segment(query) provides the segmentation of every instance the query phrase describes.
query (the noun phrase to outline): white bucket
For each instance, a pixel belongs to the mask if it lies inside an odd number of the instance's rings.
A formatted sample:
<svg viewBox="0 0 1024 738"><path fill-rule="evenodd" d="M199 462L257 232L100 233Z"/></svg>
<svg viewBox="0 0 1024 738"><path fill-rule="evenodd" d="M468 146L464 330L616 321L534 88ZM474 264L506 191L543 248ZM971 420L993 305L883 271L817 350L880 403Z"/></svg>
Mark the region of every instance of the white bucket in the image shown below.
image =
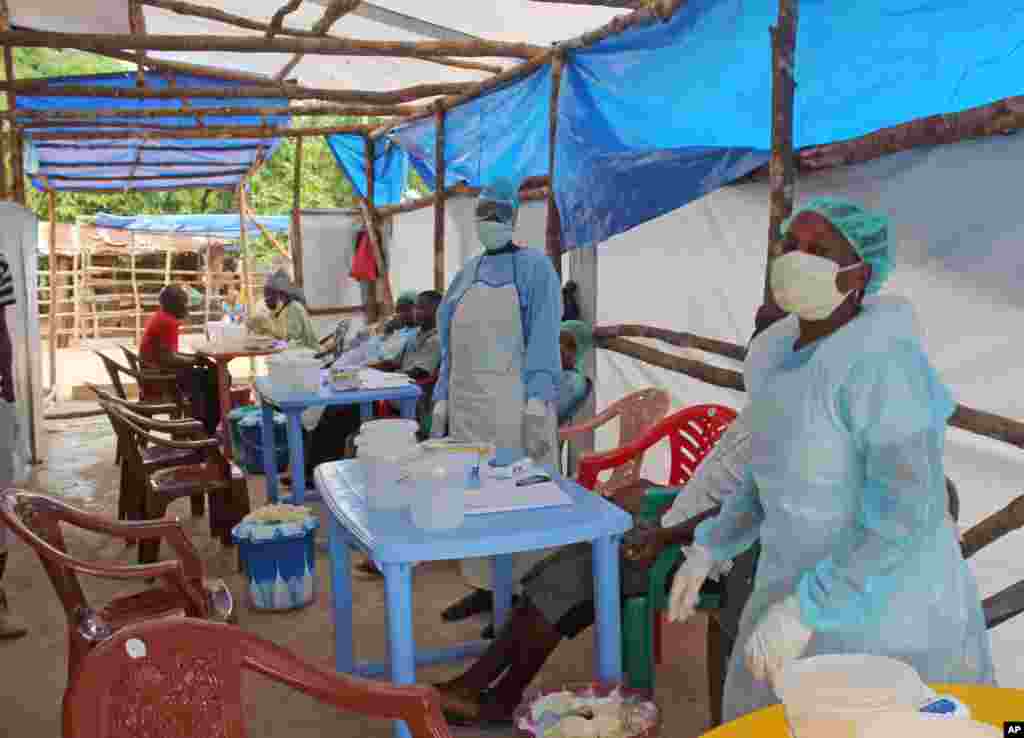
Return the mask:
<svg viewBox="0 0 1024 738"><path fill-rule="evenodd" d="M855 738L858 725L885 713L915 712L935 695L909 665L894 659L863 654L832 654L796 660L783 671L775 689L785 708L787 721L793 738Z"/></svg>
<svg viewBox="0 0 1024 738"><path fill-rule="evenodd" d="M988 724L964 718L948 717L911 712L901 712L877 715L858 724L854 734L855 738L908 738L912 736L918 736L930 738L998 738L1003 732Z"/></svg>
<svg viewBox="0 0 1024 738"><path fill-rule="evenodd" d="M465 496L470 470L479 464L479 454L462 452L437 452L428 454L409 469L415 486L410 505L412 523L422 530L439 531L455 529L463 523L465 516Z"/></svg>
<svg viewBox="0 0 1024 738"><path fill-rule="evenodd" d="M269 380L274 388L290 394L311 393L319 392L321 385L321 376L322 366L320 360L315 358L312 351L306 350L285 351L277 355L267 357L267 364Z"/></svg>

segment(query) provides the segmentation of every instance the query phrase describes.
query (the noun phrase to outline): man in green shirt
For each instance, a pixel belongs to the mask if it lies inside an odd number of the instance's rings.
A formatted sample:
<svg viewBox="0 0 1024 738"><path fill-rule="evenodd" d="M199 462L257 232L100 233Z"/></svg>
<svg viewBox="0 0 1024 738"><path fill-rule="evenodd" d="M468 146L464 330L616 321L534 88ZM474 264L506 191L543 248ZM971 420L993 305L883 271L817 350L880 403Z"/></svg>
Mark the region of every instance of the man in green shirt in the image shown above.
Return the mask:
<svg viewBox="0 0 1024 738"><path fill-rule="evenodd" d="M250 331L285 340L294 348L306 348L319 351L319 340L309 314L305 306L305 298L301 289L292 283L286 271L282 269L268 276L264 289L264 300L270 315L258 315L250 319L248 325Z"/></svg>

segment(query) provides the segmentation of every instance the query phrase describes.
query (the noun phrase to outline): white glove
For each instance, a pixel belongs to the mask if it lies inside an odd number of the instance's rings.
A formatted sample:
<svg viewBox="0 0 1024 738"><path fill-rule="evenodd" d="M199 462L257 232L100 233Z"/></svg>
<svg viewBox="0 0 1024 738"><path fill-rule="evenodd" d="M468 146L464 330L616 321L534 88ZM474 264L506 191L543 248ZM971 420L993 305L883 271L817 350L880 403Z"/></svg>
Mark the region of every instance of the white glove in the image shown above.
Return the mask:
<svg viewBox="0 0 1024 738"><path fill-rule="evenodd" d="M430 438L440 438L444 437L448 420L447 404L447 400L439 400L434 405L432 416Z"/></svg>
<svg viewBox="0 0 1024 738"><path fill-rule="evenodd" d="M530 398L527 403L524 411L523 424L523 435L526 448L524 449L529 457L535 461L542 462L551 451L551 441L548 437L549 431L548 417L551 411L548 403L538 398Z"/></svg>
<svg viewBox="0 0 1024 738"><path fill-rule="evenodd" d="M799 601L795 595L791 595L771 606L760 619L745 646L745 656L747 668L756 680L769 680L774 684L784 668L792 661L800 657L806 649L815 632L801 622Z"/></svg>
<svg viewBox="0 0 1024 738"><path fill-rule="evenodd" d="M701 588L711 570L714 563L710 552L706 547L699 544L691 546L687 557L675 575L669 597L668 617L671 622L683 622L687 620L695 613Z"/></svg>

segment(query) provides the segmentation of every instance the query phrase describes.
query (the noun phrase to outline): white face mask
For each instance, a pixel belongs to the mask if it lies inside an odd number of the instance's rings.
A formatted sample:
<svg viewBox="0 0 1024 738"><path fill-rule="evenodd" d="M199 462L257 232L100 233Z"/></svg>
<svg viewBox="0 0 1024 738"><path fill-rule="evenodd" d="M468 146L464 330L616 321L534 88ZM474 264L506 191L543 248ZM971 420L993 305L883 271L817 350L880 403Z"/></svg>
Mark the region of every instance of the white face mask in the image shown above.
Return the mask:
<svg viewBox="0 0 1024 738"><path fill-rule="evenodd" d="M837 277L840 273L860 267L860 263L841 268L832 260L798 251L794 251L773 259L770 274L770 285L777 304L786 312L795 314L808 321L818 321L826 319L842 304L852 291L841 293L836 284Z"/></svg>
<svg viewBox="0 0 1024 738"><path fill-rule="evenodd" d="M509 244L513 240L515 228L513 224L487 220L485 221L477 221L477 231L479 239L487 251L494 251L504 247Z"/></svg>

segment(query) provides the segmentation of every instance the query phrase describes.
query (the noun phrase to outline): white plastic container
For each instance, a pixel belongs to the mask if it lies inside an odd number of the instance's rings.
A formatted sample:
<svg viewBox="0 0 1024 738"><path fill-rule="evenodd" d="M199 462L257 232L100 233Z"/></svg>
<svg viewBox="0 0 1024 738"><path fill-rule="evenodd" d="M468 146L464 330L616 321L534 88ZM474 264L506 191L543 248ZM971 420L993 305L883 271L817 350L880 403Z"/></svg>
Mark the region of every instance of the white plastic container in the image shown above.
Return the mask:
<svg viewBox="0 0 1024 738"><path fill-rule="evenodd" d="M268 377L274 388L290 394L311 393L319 392L321 385L321 375L322 365L320 360L315 358L314 352L307 350L287 350L279 354L267 357Z"/></svg>
<svg viewBox="0 0 1024 738"><path fill-rule="evenodd" d="M419 424L416 420L400 418L387 418L367 421L360 425L360 436L369 438L374 437L390 438L397 437L414 437L419 428Z"/></svg>
<svg viewBox="0 0 1024 738"><path fill-rule="evenodd" d="M855 738L860 725L882 714L897 713L914 713L933 697L934 693L920 678L913 668L899 660L863 654L832 654L797 660L784 670L775 689L784 706L792 738Z"/></svg>
<svg viewBox="0 0 1024 738"><path fill-rule="evenodd" d="M366 490L368 507L373 510L400 510L410 503L413 492L412 481L398 482L403 477L408 475L403 465L417 458L422 453L414 440L400 442L380 441L358 437L355 442L359 461L366 478Z"/></svg>
<svg viewBox="0 0 1024 738"><path fill-rule="evenodd" d="M469 473L479 462L479 455L475 453L451 453L441 452L428 454L409 469L415 486L411 499L410 508L412 523L422 530L433 531L451 530L461 526L465 517L465 497Z"/></svg>
<svg viewBox="0 0 1024 738"><path fill-rule="evenodd" d="M244 323L227 323L222 325L221 332L223 340L231 342L244 342L248 336L248 330Z"/></svg>
<svg viewBox="0 0 1024 738"><path fill-rule="evenodd" d="M854 738L908 738L912 736L918 736L930 738L997 738L1003 734L1000 730L988 724L964 718L953 718L910 712L901 712L878 715L857 725Z"/></svg>

